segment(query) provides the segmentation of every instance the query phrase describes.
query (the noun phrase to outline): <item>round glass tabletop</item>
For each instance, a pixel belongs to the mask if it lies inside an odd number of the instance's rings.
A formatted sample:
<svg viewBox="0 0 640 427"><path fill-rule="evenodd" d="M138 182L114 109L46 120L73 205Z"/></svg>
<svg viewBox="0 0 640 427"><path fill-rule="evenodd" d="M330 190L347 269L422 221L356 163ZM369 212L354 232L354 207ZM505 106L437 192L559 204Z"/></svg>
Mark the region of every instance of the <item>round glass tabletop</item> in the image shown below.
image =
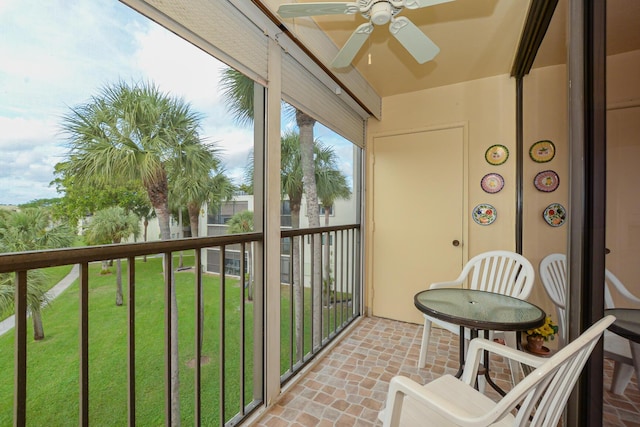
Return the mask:
<svg viewBox="0 0 640 427"><path fill-rule="evenodd" d="M501 294L476 290L454 288L424 290L415 295L414 303L417 308L424 313L439 319L463 326L475 329L510 331L518 331L530 329L540 326L544 323L546 315L544 311L535 305L523 300Z"/></svg>

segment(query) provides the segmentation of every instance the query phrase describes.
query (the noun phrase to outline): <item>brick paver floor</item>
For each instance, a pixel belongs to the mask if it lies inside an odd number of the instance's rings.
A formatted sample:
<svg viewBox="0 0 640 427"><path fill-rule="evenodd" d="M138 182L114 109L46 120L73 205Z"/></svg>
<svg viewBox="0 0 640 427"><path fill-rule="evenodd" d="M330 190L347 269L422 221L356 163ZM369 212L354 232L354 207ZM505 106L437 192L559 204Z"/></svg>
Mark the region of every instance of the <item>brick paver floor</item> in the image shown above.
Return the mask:
<svg viewBox="0 0 640 427"><path fill-rule="evenodd" d="M407 376L419 382L426 383L446 373L456 373L458 366L458 337L444 330L433 328L426 369L417 368L422 326L380 318L371 317L363 319L348 335L299 381L285 392L277 403L254 425L270 427L380 426L377 416L385 401L390 379L397 374ZM612 364L605 359L604 386L604 427L623 427L640 426L640 392L634 375L623 396L616 396L608 391L611 382ZM491 375L498 385L506 389L510 388L510 375L508 366L499 356L491 359ZM486 394L496 400L499 396L488 386Z"/></svg>

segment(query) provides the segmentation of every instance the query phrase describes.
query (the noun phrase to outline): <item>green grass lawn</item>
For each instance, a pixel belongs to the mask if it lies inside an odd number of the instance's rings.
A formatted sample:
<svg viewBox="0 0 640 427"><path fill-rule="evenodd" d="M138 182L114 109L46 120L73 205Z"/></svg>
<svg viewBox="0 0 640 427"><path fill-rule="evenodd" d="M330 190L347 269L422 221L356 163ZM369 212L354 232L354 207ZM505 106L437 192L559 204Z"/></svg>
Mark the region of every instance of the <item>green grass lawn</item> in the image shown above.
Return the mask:
<svg viewBox="0 0 640 427"><path fill-rule="evenodd" d="M77 281L43 311L45 340L33 342L31 328L28 332L27 424L35 426L78 426L79 375L79 304ZM115 306L115 274L101 276L99 263L89 267L89 380L90 424L102 426L122 426L127 424L127 297L126 274L123 274L125 293L125 306ZM242 363L240 347L242 337L240 311L243 293L237 281L227 279L225 290L225 328L220 327L221 292L219 276L203 275L204 316L203 353L208 359L202 366L202 425L219 425L220 377L221 359L225 365L225 421L240 411L240 371ZM164 425L164 284L160 258L149 258L148 262L136 261L136 412L138 425L149 426ZM184 425L193 425L194 406L195 304L195 282L193 269L175 273L179 315L181 414ZM0 426L12 425L14 334L8 333L0 338ZM253 392L253 303L245 301L245 404L251 403ZM289 369L289 309L288 292L282 292L281 319L282 342L281 373ZM310 349L310 294L305 288L305 354ZM220 330L224 330L225 350L223 357L220 353ZM185 265L193 265L193 256L184 256ZM60 269L55 281L67 274ZM333 322L334 311L330 310L328 318Z"/></svg>
<svg viewBox="0 0 640 427"><path fill-rule="evenodd" d="M28 383L27 424L42 426L78 425L79 305L77 281L42 313L46 338L40 342L32 342L32 330L28 330ZM99 275L100 265L91 265L89 289L90 419L92 425L121 426L127 424L127 306L115 306L115 275ZM150 258L147 263L136 262L136 392L137 422L141 425L164 425L164 306L163 277L159 258ZM219 379L219 337L220 285L218 276L205 275L203 279L205 315L203 354L211 359L202 366L203 425L218 425ZM179 316L180 357L181 412L184 425L193 425L194 371L191 367L195 352L194 323L195 291L193 271L175 273ZM225 334L226 411L228 418L238 411L240 357L239 344L239 312L241 293L237 281L227 280L225 304L226 319ZM12 425L13 383L13 333L0 337L0 426ZM247 375L246 396L251 397L252 347L247 341L246 371ZM247 303L245 337L253 338L251 303ZM185 265L193 262L193 257L185 257Z"/></svg>

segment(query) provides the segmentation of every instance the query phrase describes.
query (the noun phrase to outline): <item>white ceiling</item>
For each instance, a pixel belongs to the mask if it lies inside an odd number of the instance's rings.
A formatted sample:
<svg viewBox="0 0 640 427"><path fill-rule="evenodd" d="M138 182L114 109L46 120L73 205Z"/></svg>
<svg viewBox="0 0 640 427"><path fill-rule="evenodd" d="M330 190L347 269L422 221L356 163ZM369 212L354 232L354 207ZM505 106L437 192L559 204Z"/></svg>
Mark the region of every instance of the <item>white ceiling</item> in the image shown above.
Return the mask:
<svg viewBox="0 0 640 427"><path fill-rule="evenodd" d="M439 46L441 51L434 60L421 65L414 60L388 31L388 26L376 26L373 33L353 61L354 66L379 95L383 97L497 75L510 73L529 6L530 0L456 0L451 2L414 10L405 10L400 13L408 18ZM322 50L314 46L314 40L308 34L319 27L335 45L335 52L342 47L355 28L366 20L358 14L323 16L312 18L281 19L282 23L294 34L298 35L308 49L319 57L338 78L344 70L330 69L331 58L323 58ZM617 53L640 48L640 0L608 0L608 53ZM535 67L563 63L566 59L566 16L567 0L560 0L546 38L534 64ZM278 6L285 3L304 3L310 0L259 0L276 15Z"/></svg>

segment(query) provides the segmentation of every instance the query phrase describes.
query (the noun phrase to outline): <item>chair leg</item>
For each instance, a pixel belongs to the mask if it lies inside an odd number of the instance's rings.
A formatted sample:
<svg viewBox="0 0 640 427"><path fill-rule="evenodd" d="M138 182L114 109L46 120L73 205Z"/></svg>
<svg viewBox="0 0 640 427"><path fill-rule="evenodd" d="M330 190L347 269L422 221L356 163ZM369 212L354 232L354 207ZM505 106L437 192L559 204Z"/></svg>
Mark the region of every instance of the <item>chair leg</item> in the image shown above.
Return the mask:
<svg viewBox="0 0 640 427"><path fill-rule="evenodd" d="M629 382L634 371L634 367L631 365L616 361L615 361L612 381L611 388L611 392L617 395L623 395L625 390Z"/></svg>
<svg viewBox="0 0 640 427"><path fill-rule="evenodd" d="M426 359L427 353L430 337L431 326L432 322L425 317L423 332L421 345L419 358L418 365L419 368L424 368L426 365Z"/></svg>
<svg viewBox="0 0 640 427"><path fill-rule="evenodd" d="M518 380L522 377L521 364L511 359L509 359L510 372L511 376L512 384L515 385L520 381ZM504 337L506 345L512 348L517 349L517 341L515 332L504 332Z"/></svg>

